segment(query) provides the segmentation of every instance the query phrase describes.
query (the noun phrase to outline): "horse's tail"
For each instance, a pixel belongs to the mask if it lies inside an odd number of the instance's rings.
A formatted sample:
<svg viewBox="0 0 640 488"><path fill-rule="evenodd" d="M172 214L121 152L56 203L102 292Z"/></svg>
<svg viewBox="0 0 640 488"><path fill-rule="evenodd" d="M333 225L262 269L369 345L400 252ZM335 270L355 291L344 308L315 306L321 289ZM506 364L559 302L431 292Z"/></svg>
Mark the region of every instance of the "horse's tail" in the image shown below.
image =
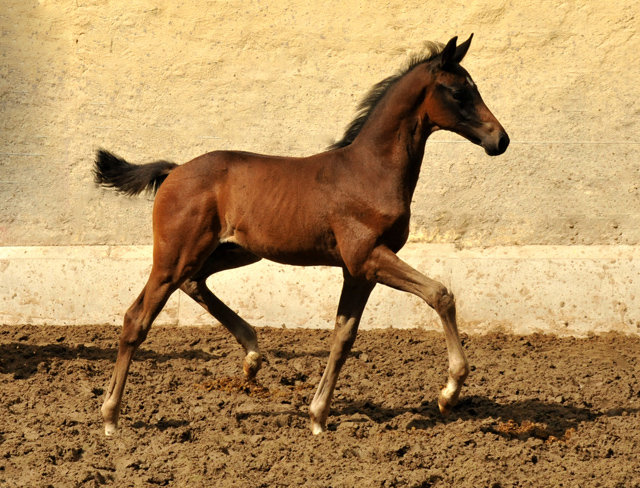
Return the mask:
<svg viewBox="0 0 640 488"><path fill-rule="evenodd" d="M155 194L162 183L173 169L179 165L166 161L159 161L142 165L137 165L129 163L123 159L103 149L98 150L93 171L95 183L102 186L113 188L120 192L130 196L136 195L146 190Z"/></svg>

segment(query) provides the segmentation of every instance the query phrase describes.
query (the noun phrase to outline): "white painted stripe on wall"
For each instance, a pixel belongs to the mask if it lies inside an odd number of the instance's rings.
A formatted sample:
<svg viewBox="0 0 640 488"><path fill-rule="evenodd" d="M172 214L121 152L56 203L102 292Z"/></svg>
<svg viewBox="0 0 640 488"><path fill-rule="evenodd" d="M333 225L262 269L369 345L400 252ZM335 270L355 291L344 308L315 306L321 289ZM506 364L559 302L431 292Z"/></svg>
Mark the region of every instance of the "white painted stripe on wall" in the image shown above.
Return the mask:
<svg viewBox="0 0 640 488"><path fill-rule="evenodd" d="M539 332L581 336L609 331L640 334L640 246L530 246L456 250L453 245L413 244L399 252L402 258L427 275L444 283L456 296L459 324L461 332L482 333L496 330L520 334ZM143 287L151 267L151 246L71 246L67 247L0 247L0 322L17 326L25 324L62 325L120 324L125 311ZM289 267L264 261L247 267L214 275L208 282L215 294L255 326L324 328L332 327L341 287L341 271L333 268ZM362 321L362 328L421 328L441 330L436 314L418 299L379 285L373 292ZM217 322L179 291L170 300L155 323L164 325L203 325Z"/></svg>

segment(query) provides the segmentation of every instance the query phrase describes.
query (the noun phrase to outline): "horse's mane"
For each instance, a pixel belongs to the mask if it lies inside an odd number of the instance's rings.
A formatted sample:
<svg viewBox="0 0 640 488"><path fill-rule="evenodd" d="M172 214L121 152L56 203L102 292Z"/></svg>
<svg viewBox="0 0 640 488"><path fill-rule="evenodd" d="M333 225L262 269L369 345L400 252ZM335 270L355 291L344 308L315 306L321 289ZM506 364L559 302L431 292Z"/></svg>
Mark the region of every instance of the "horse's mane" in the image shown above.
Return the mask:
<svg viewBox="0 0 640 488"><path fill-rule="evenodd" d="M405 66L395 74L386 78L374 85L360 103L356 117L349 125L341 139L330 146L329 150L338 149L350 145L355 139L360 132L367 121L371 113L393 85L417 66L423 63L433 60L444 48L443 44L429 41L425 43L423 52L413 55Z"/></svg>

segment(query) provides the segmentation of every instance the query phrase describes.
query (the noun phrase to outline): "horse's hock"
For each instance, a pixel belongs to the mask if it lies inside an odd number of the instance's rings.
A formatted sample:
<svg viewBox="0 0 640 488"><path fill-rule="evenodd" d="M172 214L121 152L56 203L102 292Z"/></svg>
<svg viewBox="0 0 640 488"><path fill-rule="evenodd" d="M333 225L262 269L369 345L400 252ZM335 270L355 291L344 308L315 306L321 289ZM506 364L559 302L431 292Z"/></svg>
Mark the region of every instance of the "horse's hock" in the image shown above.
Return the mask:
<svg viewBox="0 0 640 488"><path fill-rule="evenodd" d="M430 140L414 200L410 243L399 255L424 273L444 283L454 293L461 331L549 332L580 335L610 330L638 333L640 321L640 190L637 82L637 2L519 3L517 8L492 1L424 6L424 2L370 2L357 8L341 3L319 9L299 1L243 6L201 2L152 8L119 0L106 5L5 2L1 16L3 140L0 155L0 318L6 324L117 324L149 273L151 201L108 197L93 186L89 169L96 148L104 145L140 163L166 157L179 163L212 149L237 149L300 156L317 153L334 141L355 114L357 102L372 84L393 73L424 41L476 34L466 65L475 76L484 97L513 140L507 154L495 160L456 136L436 133ZM219 274L215 287L221 297L255 326L331 327L340 287L339 270L289 268L261 262L246 269ZM363 316L362 327L421 327L441 329L435 314L414 298L377 287ZM157 321L166 324L205 324L211 320L184 296L175 295Z"/></svg>

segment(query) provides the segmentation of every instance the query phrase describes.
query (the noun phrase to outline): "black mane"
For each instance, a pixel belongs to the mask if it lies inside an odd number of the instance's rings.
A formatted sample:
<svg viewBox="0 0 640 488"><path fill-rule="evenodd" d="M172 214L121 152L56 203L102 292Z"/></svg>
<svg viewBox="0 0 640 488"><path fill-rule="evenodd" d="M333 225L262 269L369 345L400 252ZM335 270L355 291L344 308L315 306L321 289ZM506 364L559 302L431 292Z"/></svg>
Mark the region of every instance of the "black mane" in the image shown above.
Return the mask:
<svg viewBox="0 0 640 488"><path fill-rule="evenodd" d="M341 139L330 146L329 150L338 149L350 145L355 139L362 129L374 109L394 84L417 66L423 63L433 60L442 50L444 46L438 43L430 42L425 45L425 52L412 56L405 67L395 74L375 84L360 103L356 117L349 125Z"/></svg>

